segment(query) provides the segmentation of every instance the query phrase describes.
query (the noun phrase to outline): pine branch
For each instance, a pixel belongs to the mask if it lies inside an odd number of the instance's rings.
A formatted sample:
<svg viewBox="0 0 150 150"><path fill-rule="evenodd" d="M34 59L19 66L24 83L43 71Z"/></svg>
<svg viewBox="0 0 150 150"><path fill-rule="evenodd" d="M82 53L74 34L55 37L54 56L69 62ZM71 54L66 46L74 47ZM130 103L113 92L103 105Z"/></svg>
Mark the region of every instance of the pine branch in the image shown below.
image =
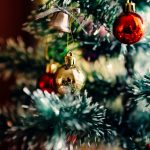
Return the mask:
<svg viewBox="0 0 150 150"><path fill-rule="evenodd" d="M101 76L97 74L93 74L94 81L93 79L92 83L91 81L87 81L85 85L85 89L87 89L89 96L92 96L93 100L97 102L101 102L98 100L106 100L107 98L107 101L112 100L114 100L116 96L117 96L122 93L125 93L126 92L126 88L127 84L125 78L126 77L122 77L120 76L116 77L116 82L114 83L104 80Z"/></svg>
<svg viewBox="0 0 150 150"><path fill-rule="evenodd" d="M112 25L117 14L119 13L120 7L118 3L114 1L113 2L109 0L100 0L93 2L92 0L88 1L84 0L77 2L73 0L71 1L62 1L56 0L55 2L51 4L51 1L48 1L43 7L38 10L33 12L30 16L29 22L25 23L23 29L31 33L36 37L43 36L53 33L54 33L53 30L51 30L48 24L49 21L51 21L51 17L53 16L53 13L49 15L45 16L41 19L39 20L35 20L37 14L42 13L48 10L52 8L56 5L63 7L71 13L70 10L78 8L80 8L81 12L82 13L74 15L74 18L77 18L75 22L75 19L72 24L72 26L74 37L75 40L83 39L83 36L85 40L85 38L88 36L81 30L80 29L81 25L88 30L88 28L87 26L89 21L92 21L92 27L94 30L93 32L97 30L101 26L105 26L109 32L112 27ZM94 36L93 36L95 43L99 43L99 42L101 38L96 35ZM80 16L84 16L84 20L81 21L78 17L82 17ZM106 37L110 35L108 34L107 34ZM81 35L79 34L81 31ZM79 21L79 22L77 21L78 19ZM80 25L79 23L80 21ZM80 35L80 39L79 37Z"/></svg>
<svg viewBox="0 0 150 150"><path fill-rule="evenodd" d="M150 92L149 91L150 85L149 83L150 79L150 75L148 72L146 75L142 77L137 75L134 79L132 84L131 82L128 88L128 91L125 96L125 100L127 101L125 105L123 119L122 117L122 122L120 126L120 130L119 132L122 134L123 140L126 144L127 147L134 147L134 149L139 149L139 147L144 150L146 146L146 143L150 141L150 104L149 97ZM121 131L123 131L125 132L120 132Z"/></svg>
<svg viewBox="0 0 150 150"><path fill-rule="evenodd" d="M133 93L133 98L134 100L139 102L140 101L146 101L147 103L148 108L150 105L150 73L148 73L142 77L141 76L137 76L134 81L133 84L130 89L132 90L128 92Z"/></svg>
<svg viewBox="0 0 150 150"><path fill-rule="evenodd" d="M0 55L0 64L2 64L5 66L1 68L0 68L2 72L5 69L9 69L15 71L19 71L25 73L33 73L31 74L35 77L37 74L38 71L40 74L44 67L44 57L42 56L37 52L36 52L31 48L25 48L24 42L23 41L19 39L17 44L16 42L15 42L11 39L9 39L5 48L3 49L5 50L1 50Z"/></svg>
<svg viewBox="0 0 150 150"><path fill-rule="evenodd" d="M96 142L100 140L103 141L108 141L114 137L116 133L111 127L111 126L105 123L106 113L106 109L102 106L98 105L97 103L93 104L91 98L87 98L87 93L85 92L83 96L77 95L72 95L68 94L61 98L54 94L50 94L46 92L43 92L39 90L33 92L33 94L27 89L25 87L24 91L31 96L34 104L33 111L34 113L26 118L22 118L23 126L18 127L17 131L22 138L28 135L32 136L37 136L41 133L46 136L45 142L47 142L47 146L53 147L54 149L58 149L58 146L65 146L66 142L67 135L77 135L77 143L83 143L87 141ZM32 143L32 137L30 142ZM15 132L17 136L17 132L15 131Z"/></svg>

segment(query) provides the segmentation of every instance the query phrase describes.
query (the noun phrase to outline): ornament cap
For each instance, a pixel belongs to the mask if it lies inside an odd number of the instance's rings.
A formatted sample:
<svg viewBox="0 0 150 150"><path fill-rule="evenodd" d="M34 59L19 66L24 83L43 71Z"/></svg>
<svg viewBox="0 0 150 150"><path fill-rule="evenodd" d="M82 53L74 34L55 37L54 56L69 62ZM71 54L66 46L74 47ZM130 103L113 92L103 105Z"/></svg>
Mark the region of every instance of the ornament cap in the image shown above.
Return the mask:
<svg viewBox="0 0 150 150"><path fill-rule="evenodd" d="M69 67L76 65L75 64L75 58L72 53L73 52L68 52L66 56L65 57L65 65Z"/></svg>
<svg viewBox="0 0 150 150"><path fill-rule="evenodd" d="M135 3L131 2L133 1L131 0L132 1L128 0L127 1L125 5L125 12L135 12Z"/></svg>
<svg viewBox="0 0 150 150"><path fill-rule="evenodd" d="M48 63L46 66L46 73L55 73L57 71L58 65L57 63Z"/></svg>

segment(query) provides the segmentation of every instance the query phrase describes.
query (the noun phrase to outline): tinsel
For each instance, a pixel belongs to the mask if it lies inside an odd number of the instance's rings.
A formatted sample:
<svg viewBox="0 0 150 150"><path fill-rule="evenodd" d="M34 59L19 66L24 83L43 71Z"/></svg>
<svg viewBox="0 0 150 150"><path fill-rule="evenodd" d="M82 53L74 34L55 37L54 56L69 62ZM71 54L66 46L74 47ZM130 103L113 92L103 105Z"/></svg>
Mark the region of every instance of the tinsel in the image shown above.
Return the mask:
<svg viewBox="0 0 150 150"><path fill-rule="evenodd" d="M31 97L34 101L35 107L39 113L40 114L36 119L40 118L41 117L44 119L49 120L49 122L51 122L50 120L56 121L56 124L60 125L61 128L67 128L71 131L73 132L77 131L81 131L83 130L87 135L91 135L93 134L97 136L97 137L101 137L104 138L105 131L106 132L110 132L111 136L111 132L110 128L111 128L108 124L104 125L103 122L105 119L105 115L106 109L102 106L98 105L98 103L92 104L91 98L89 98L88 99L86 91L81 97L80 95L76 95L74 96L69 94L60 99L57 95L53 94L49 94L48 92L43 92L39 90L36 91L35 90L31 96ZM25 91L29 94L31 94L25 87L24 91Z"/></svg>
<svg viewBox="0 0 150 150"><path fill-rule="evenodd" d="M22 125L17 127L15 131L15 135L20 135L21 138L25 137L30 138L28 136L29 134L32 145L34 140L32 138L39 135L40 133L44 136L46 136L45 140L47 149L55 148L54 150L62 149L66 146L67 142L66 141L67 135L77 135L77 146L87 141L89 142L108 141L112 140L116 133L114 129L112 129L110 125L105 122L106 116L106 109L102 106L97 103L93 104L90 97L88 99L86 91L82 96L78 95L72 95L68 94L61 98L54 94L55 93L50 94L47 92L42 92L41 90L37 90L32 93L26 88L23 89L27 94L31 96L34 106L32 107L27 105L23 105L23 107L28 109L32 112L27 116L22 118ZM6 134L8 135L13 133L11 130ZM17 136L13 141L17 140Z"/></svg>

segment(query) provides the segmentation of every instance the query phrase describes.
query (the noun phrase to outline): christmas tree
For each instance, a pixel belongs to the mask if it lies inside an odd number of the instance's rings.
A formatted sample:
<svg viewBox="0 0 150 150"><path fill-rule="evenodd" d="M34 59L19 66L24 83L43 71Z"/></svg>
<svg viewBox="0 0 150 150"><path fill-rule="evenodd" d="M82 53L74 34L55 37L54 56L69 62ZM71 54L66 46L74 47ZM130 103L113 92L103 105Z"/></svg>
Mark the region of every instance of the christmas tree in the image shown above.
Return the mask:
<svg viewBox="0 0 150 150"><path fill-rule="evenodd" d="M149 51L150 47L149 30L150 1L146 0L141 1L137 0L132 1L128 0L94 0L36 0L32 2L36 5L28 18L27 22L23 24L23 30L34 36L37 44L33 47L27 47L22 39L18 38L16 43L13 39L6 40L8 42L1 48L0 61L1 79L6 80L10 73L14 73L15 82L11 88L11 105L5 105L1 107L0 116L0 149L7 150L82 150L150 150L150 74L149 70L150 66Z"/></svg>

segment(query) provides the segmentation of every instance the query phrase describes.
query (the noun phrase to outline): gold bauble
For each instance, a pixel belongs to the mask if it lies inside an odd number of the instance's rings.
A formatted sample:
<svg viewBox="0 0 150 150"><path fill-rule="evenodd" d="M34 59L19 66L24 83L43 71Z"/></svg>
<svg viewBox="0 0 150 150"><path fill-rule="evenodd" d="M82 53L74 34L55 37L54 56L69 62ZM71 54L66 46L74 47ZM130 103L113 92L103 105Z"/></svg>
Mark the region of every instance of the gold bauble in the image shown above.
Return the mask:
<svg viewBox="0 0 150 150"><path fill-rule="evenodd" d="M61 94L65 94L70 92L75 93L80 91L84 85L85 79L85 77L83 73L80 69L75 66L75 58L73 57L71 52L70 52L66 55L65 60L65 64L59 68L58 69L56 73L56 79L55 77L58 92Z"/></svg>

